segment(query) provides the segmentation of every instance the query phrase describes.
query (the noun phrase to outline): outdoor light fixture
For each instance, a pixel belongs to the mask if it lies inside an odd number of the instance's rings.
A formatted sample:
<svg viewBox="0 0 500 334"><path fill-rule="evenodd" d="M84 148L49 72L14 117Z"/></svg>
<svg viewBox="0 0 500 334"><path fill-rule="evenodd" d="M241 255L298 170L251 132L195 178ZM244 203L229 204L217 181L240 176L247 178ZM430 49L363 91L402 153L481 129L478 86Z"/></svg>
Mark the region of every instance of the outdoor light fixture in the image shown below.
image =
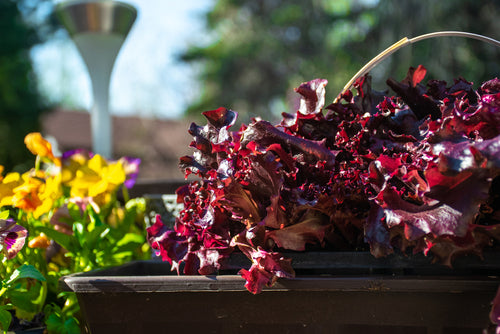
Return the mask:
<svg viewBox="0 0 500 334"><path fill-rule="evenodd" d="M85 63L90 76L94 100L91 115L92 146L93 152L112 159L112 131L111 116L109 110L109 90L110 78L116 57L137 16L137 11L133 6L117 1L110 0L98 1L91 1L79 0L59 3L56 8L56 14L76 45Z"/></svg>

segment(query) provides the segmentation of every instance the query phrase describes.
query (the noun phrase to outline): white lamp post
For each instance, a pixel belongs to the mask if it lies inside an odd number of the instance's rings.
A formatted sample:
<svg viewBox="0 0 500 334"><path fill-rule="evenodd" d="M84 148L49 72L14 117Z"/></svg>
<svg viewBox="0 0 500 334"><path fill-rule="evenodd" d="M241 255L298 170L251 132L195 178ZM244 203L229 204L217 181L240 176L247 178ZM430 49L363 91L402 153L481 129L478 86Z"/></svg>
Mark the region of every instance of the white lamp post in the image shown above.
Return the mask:
<svg viewBox="0 0 500 334"><path fill-rule="evenodd" d="M112 0L94 1L79 0L63 2L57 5L56 14L76 45L87 67L92 85L93 97L94 101L91 114L92 150L96 153L108 158L112 158L112 131L111 116L109 112L109 89L110 79L115 60L118 53L137 16L137 10L131 5Z"/></svg>

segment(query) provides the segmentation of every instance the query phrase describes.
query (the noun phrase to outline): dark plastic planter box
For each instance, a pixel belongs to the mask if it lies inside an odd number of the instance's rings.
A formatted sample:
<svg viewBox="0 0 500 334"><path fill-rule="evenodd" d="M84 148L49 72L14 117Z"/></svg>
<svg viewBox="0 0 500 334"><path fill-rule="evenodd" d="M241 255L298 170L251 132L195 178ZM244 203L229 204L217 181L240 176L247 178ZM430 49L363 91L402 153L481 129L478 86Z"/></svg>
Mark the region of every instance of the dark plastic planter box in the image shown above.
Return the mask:
<svg viewBox="0 0 500 334"><path fill-rule="evenodd" d="M171 273L168 264L156 260L136 262L122 266L94 272L66 276L61 281L62 290L76 291L89 331L94 334L107 333L341 333L429 333L479 333L488 326L490 305L498 287L499 268L488 263L500 263L497 254L488 254L485 261L466 258L456 263L454 270L429 264L429 259L422 257L409 258L397 256L377 260L367 253L322 253L306 254L293 254L295 267L300 275L295 279L280 279L274 287L265 290L257 296L245 291L243 279L229 270L229 275L209 276L179 276ZM230 265L238 265L242 258L235 255Z"/></svg>

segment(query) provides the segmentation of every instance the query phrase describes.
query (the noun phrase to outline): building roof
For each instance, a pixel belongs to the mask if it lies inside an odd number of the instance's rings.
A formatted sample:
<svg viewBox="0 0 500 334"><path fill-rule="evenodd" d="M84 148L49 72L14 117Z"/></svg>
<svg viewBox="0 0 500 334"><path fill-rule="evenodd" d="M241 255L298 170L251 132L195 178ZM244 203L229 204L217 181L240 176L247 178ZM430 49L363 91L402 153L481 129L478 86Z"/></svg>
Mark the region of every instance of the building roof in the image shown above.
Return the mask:
<svg viewBox="0 0 500 334"><path fill-rule="evenodd" d="M135 116L112 116L113 132L113 159L125 156L141 158L139 180L179 180L185 177L178 167L179 157L186 155L191 155L193 151L189 146L193 138L187 132L190 122L186 120L164 120L143 118ZM62 152L73 149L81 148L91 150L90 113L83 111L72 111L57 109L42 117L42 131L43 135L56 141L58 150Z"/></svg>

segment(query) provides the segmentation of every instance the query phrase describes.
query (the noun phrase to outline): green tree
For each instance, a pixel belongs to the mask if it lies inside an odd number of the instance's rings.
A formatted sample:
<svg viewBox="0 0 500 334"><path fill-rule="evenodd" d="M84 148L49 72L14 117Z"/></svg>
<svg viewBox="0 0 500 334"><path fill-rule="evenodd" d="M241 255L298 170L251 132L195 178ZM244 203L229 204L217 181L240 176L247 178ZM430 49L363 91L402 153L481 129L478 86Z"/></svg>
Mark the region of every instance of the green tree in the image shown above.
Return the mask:
<svg viewBox="0 0 500 334"><path fill-rule="evenodd" d="M403 37L414 37L435 31L456 30L480 34L500 40L500 22L497 18L500 14L500 2L493 0L487 0L479 2L471 0L449 0L436 2L428 0L411 0L398 2L391 0L380 0L374 9L373 24L362 41L348 44L354 53L362 55L366 62L377 53ZM423 41L411 46L405 47L383 62L379 68L374 70L373 75L378 77L380 86L388 76L403 78L408 70L408 66L424 65L428 70L427 79L433 78L445 80L449 82L460 76L479 84L500 74L500 48L484 42L460 37L443 37Z"/></svg>
<svg viewBox="0 0 500 334"><path fill-rule="evenodd" d="M239 112L244 122L254 116L277 118L281 112L293 109L295 94L289 93L302 82L318 78L328 79L327 98L332 101L353 75L367 62L385 48L404 37L414 37L421 34L441 30L462 30L490 36L499 30L499 6L496 1L450 0L437 2L428 0L411 0L405 1L385 0L218 0L214 8L207 16L207 28L216 40L206 47L192 47L181 57L184 61L202 64L203 68L200 78L202 90L199 98L186 112L194 118L203 111L225 106ZM390 76L401 79L409 67L422 64L430 69L427 79L434 78L450 81L460 75L476 83L495 76L499 73L498 49L482 42L454 37L421 42L413 46L403 48L373 70L375 89L387 89L383 81Z"/></svg>
<svg viewBox="0 0 500 334"><path fill-rule="evenodd" d="M203 90L198 101L190 107L188 113L192 115L221 106L229 107L249 117L269 114L269 110L276 109L277 116L283 111L281 106L285 100L288 91L302 82L317 77L324 77L345 82L348 78L333 77L336 67L345 72L355 72L355 67L349 59L349 54L340 48L332 33L338 33L334 28L336 22L343 20L355 23L364 19L361 5L357 6L341 1L342 6L333 5L328 8L323 4L313 0L251 0L219 0L207 17L208 29L219 37L209 47L193 48L184 54L183 59L189 62L200 61L204 66L203 72L200 78Z"/></svg>
<svg viewBox="0 0 500 334"><path fill-rule="evenodd" d="M0 44L0 164L8 169L19 168L33 160L33 156L24 146L23 140L26 133L40 130L39 118L45 108L43 101L37 91L36 80L32 67L30 56L30 51L33 46L42 41L41 33L46 33L50 30L42 29L51 25L39 24L35 18L41 18L40 14L36 12L37 6L48 3L48 0L26 1L0 0L0 36L2 36Z"/></svg>

